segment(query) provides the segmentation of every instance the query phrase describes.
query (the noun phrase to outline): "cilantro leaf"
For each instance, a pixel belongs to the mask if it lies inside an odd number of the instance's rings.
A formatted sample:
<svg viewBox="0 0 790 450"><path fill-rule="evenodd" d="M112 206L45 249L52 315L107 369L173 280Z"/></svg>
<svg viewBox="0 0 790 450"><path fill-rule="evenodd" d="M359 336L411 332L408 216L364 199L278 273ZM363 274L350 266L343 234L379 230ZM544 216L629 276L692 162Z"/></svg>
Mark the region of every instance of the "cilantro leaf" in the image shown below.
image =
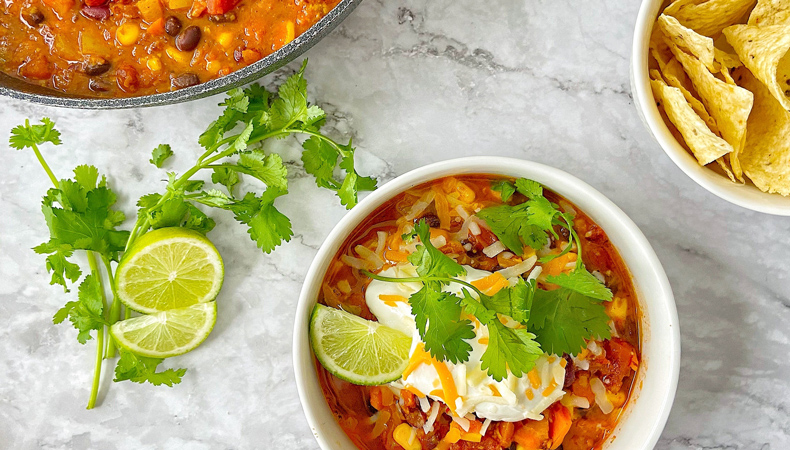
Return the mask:
<svg viewBox="0 0 790 450"><path fill-rule="evenodd" d="M500 196L503 203L507 203L512 196L516 191L516 189L513 183L507 180L501 180L492 184L491 188L493 191L500 192Z"/></svg>
<svg viewBox="0 0 790 450"><path fill-rule="evenodd" d="M504 306L503 298L495 299L484 295L479 302L472 297L468 290L464 289L463 305L467 313L473 314L487 328L489 335L489 343L481 359L481 369L487 371L490 376L499 381L507 377L508 369L518 377L532 369L537 358L543 353L535 339L535 335L528 332L525 328L519 329L506 327L497 317L497 313L510 315L491 308L491 306ZM511 288L507 296L520 306L524 301L514 299L529 288L523 283L521 288L515 290ZM512 312L513 308L508 304L507 311Z"/></svg>
<svg viewBox="0 0 790 450"><path fill-rule="evenodd" d="M543 197L543 188L538 182L524 178L518 178L515 183L515 188L521 193L530 199L535 199Z"/></svg>
<svg viewBox="0 0 790 450"><path fill-rule="evenodd" d="M525 328L519 329L507 327L497 320L486 324L489 334L488 345L481 358L481 369L487 371L495 380L500 381L507 377L508 368L516 377L520 377L529 372L535 366L535 362L543 353L540 346L535 340L535 335L529 332Z"/></svg>
<svg viewBox="0 0 790 450"><path fill-rule="evenodd" d="M189 210L189 204L180 197L167 199L161 206L148 211L149 224L152 229L180 226L184 221Z"/></svg>
<svg viewBox="0 0 790 450"><path fill-rule="evenodd" d="M152 158L148 161L154 165L158 168L161 168L166 160L173 155L173 152L170 145L166 144L161 144L152 151Z"/></svg>
<svg viewBox="0 0 790 450"><path fill-rule="evenodd" d="M345 171L345 178L338 192L342 204L349 209L358 204L358 192L363 191L370 191L376 189L377 181L371 177L363 177L357 173L354 164L354 152L350 142L345 148L350 153L342 157L339 167Z"/></svg>
<svg viewBox="0 0 790 450"><path fill-rule="evenodd" d="M27 148L33 148L41 144L48 142L57 145L61 145L60 132L54 128L54 123L48 118L42 118L39 125L30 125L30 121L26 120L24 125L20 125L12 129L9 144L13 148L20 150Z"/></svg>
<svg viewBox="0 0 790 450"><path fill-rule="evenodd" d="M474 328L468 319L461 319L461 299L452 294L433 289L426 284L422 289L410 296L409 300L419 333L427 351L435 358L440 361L449 361L454 363L467 361L472 348L465 340L475 338Z"/></svg>
<svg viewBox="0 0 790 450"><path fill-rule="evenodd" d="M78 291L78 300L69 302L63 307L57 311L53 317L53 323L57 324L62 323L67 317L78 332L77 340L83 345L92 337L90 333L93 330L102 330L106 322L103 317L104 303L103 294L98 279L92 274L88 274L80 285Z"/></svg>
<svg viewBox="0 0 790 450"><path fill-rule="evenodd" d="M214 220L209 217L202 211L192 204L188 204L188 217L182 226L185 228L191 229L199 232L205 235L213 229L216 224Z"/></svg>
<svg viewBox="0 0 790 450"><path fill-rule="evenodd" d="M320 187L336 190L340 188L339 184L333 177L338 158L338 153L328 142L316 136L312 136L303 143L304 151L301 158L306 172L314 176L316 184Z"/></svg>
<svg viewBox="0 0 790 450"><path fill-rule="evenodd" d="M73 248L69 245L60 243L55 238L32 249L39 254L49 254L46 258L46 268L47 272L52 274L51 277L50 285L59 285L63 286L65 292L69 292L67 282L74 283L79 279L82 273L78 265L71 262L67 259L73 255Z"/></svg>
<svg viewBox="0 0 790 450"><path fill-rule="evenodd" d="M141 384L147 382L157 386L164 384L171 387L175 384L179 384L187 369L169 369L159 372L156 371L157 367L162 363L162 359L143 357L123 349L119 349L120 353L120 358L115 369L115 376L114 381L119 382L119 381L128 380Z"/></svg>
<svg viewBox="0 0 790 450"><path fill-rule="evenodd" d="M237 172L237 171L227 167L215 167L210 180L214 183L221 184L227 188L229 195L234 196L234 187L241 182Z"/></svg>
<svg viewBox="0 0 790 450"><path fill-rule="evenodd" d="M79 249L94 251L110 259L117 259L117 254L124 249L129 233L114 229L124 221L125 217L122 212L112 209L116 201L116 196L103 181L96 186L97 177L91 168L81 166L74 170L79 181L63 180L59 182L60 189L50 189L42 203L42 210L50 230L51 239L59 245L68 245L73 250ZM56 202L62 206L57 208Z"/></svg>
<svg viewBox="0 0 790 450"><path fill-rule="evenodd" d="M275 208L274 203L275 199L280 196L286 193L270 186L263 194L259 200L259 206L258 210L247 223L250 226L248 231L251 237L256 243L266 254L272 251L284 241L288 242L293 235L290 220L283 214Z"/></svg>
<svg viewBox="0 0 790 450"><path fill-rule="evenodd" d="M576 355L586 346L585 339L607 339L611 337L609 326L609 318L601 301L564 287L553 291L536 290L529 320L529 329L535 333L536 339L547 353L559 355L565 353Z"/></svg>
<svg viewBox="0 0 790 450"><path fill-rule="evenodd" d="M283 163L281 156L275 153L266 155L261 151L255 150L241 153L238 162L238 167L243 168L245 173L255 177L267 185L267 187L273 187L285 191L287 190L287 170Z"/></svg>
<svg viewBox="0 0 790 450"><path fill-rule="evenodd" d="M278 89L278 97L272 104L270 110L271 115L270 124L270 129L280 129L296 122L302 122L309 125L316 121L321 119L323 111L320 112L316 109L309 110L307 99L307 83L303 76L306 66L307 60L305 60L297 73L287 79Z"/></svg>
<svg viewBox="0 0 790 450"><path fill-rule="evenodd" d="M486 308L493 310L500 314L506 315L523 324L527 324L532 306L535 284L534 279L528 285L523 278L519 278L516 285L502 289L492 296L486 296L481 299Z"/></svg>
<svg viewBox="0 0 790 450"><path fill-rule="evenodd" d="M546 277L548 282L597 300L608 301L612 301L612 292L598 279L584 268L581 267L568 273L563 273L559 275Z"/></svg>
<svg viewBox="0 0 790 450"><path fill-rule="evenodd" d="M450 277L465 274L466 270L458 263L434 247L430 241L430 229L425 220L423 219L415 226L415 230L422 244L418 246L416 251L407 257L409 261L415 266L418 274L423 277L438 276L443 276Z"/></svg>
<svg viewBox="0 0 790 450"><path fill-rule="evenodd" d="M530 198L520 205L502 205L483 209L478 214L507 248L517 254L522 254L524 245L537 250L543 247L547 243L549 233L554 234L553 226L555 218L562 213L547 199L542 194L542 187L536 182L522 178L516 181L516 189Z"/></svg>

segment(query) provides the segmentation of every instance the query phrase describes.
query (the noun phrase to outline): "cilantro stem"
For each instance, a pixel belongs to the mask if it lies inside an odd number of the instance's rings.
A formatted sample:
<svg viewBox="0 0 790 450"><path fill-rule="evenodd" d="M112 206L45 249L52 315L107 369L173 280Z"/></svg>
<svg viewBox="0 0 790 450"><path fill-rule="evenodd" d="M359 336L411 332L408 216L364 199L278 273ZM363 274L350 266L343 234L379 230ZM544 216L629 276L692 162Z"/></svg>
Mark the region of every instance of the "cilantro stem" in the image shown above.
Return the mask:
<svg viewBox="0 0 790 450"><path fill-rule="evenodd" d="M480 299L486 295L483 292L470 283L456 278L436 276L416 277L407 277L403 278L395 277L386 277L374 274L363 270L362 273L372 279L385 282L402 283L415 282L419 282L423 283L427 281L444 281L463 285L475 291L478 295Z"/></svg>
<svg viewBox="0 0 790 450"><path fill-rule="evenodd" d="M108 322L110 326L120 320L121 310L121 304L118 296L110 260L102 255L103 262L107 271L113 298L110 309L108 318ZM113 339L109 336L106 351L104 357L106 359L113 358L115 355L115 344Z"/></svg>
<svg viewBox="0 0 790 450"><path fill-rule="evenodd" d="M90 398L86 409L93 409L96 403L101 375L101 371L104 351L104 340L105 326L97 330L97 336L96 338L97 346L93 379ZM101 274L97 264L95 256L93 252L88 252L88 260L92 275L95 277L99 284L102 297L102 301L106 306L106 301L105 294L101 279Z"/></svg>
<svg viewBox="0 0 790 450"><path fill-rule="evenodd" d="M32 148L39 162L47 174L49 178L56 188L59 186L59 182L44 159L36 144L32 144Z"/></svg>

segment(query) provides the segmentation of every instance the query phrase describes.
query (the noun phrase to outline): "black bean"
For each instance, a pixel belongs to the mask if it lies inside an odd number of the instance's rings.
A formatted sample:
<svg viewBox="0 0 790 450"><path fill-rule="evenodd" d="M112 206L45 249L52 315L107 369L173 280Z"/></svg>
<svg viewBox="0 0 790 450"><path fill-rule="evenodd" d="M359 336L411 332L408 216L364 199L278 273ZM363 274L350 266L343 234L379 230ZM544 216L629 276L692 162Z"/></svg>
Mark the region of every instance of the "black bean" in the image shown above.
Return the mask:
<svg viewBox="0 0 790 450"><path fill-rule="evenodd" d="M428 226L432 228L437 228L441 226L441 222L439 218L436 214L428 213L415 220L415 224L420 221L425 220Z"/></svg>
<svg viewBox="0 0 790 450"><path fill-rule="evenodd" d="M237 17L234 12L229 12L224 14L218 15L211 15L207 18L212 22L215 23L220 23L235 22Z"/></svg>
<svg viewBox="0 0 790 450"><path fill-rule="evenodd" d="M180 89L200 84L200 79L196 74L192 73L186 73L176 77L171 80L171 86L176 89Z"/></svg>
<svg viewBox="0 0 790 450"><path fill-rule="evenodd" d="M109 8L107 5L97 6L91 6L83 5L81 9L81 14L86 17L95 20L102 21L106 20L110 17L111 13Z"/></svg>
<svg viewBox="0 0 790 450"><path fill-rule="evenodd" d="M566 354L562 356L566 360L565 375L563 388L566 389L570 387L574 382L576 378L576 374L575 369L572 358Z"/></svg>
<svg viewBox="0 0 790 450"><path fill-rule="evenodd" d="M91 57L89 61L84 65L83 70L84 73L89 76L97 76L101 75L105 73L111 68L111 64L103 58L99 57Z"/></svg>
<svg viewBox="0 0 790 450"><path fill-rule="evenodd" d="M165 32L169 35L174 37L178 35L181 30L182 26L181 22L178 18L174 16L170 16L166 21L164 26Z"/></svg>
<svg viewBox="0 0 790 450"><path fill-rule="evenodd" d="M102 81L91 79L88 85L89 89L94 92L106 92L110 90L110 85Z"/></svg>
<svg viewBox="0 0 790 450"><path fill-rule="evenodd" d="M22 15L23 20L30 26L35 28L42 23L45 19L45 17L41 11L36 7L32 7L27 13Z"/></svg>
<svg viewBox="0 0 790 450"><path fill-rule="evenodd" d="M237 63L238 62L242 61L243 57L243 52L244 48L242 47L237 47L234 51L234 59Z"/></svg>
<svg viewBox="0 0 790 450"><path fill-rule="evenodd" d="M190 26L185 29L175 40L176 46L180 51L191 51L195 49L198 45L201 38L201 33L200 29L196 26Z"/></svg>

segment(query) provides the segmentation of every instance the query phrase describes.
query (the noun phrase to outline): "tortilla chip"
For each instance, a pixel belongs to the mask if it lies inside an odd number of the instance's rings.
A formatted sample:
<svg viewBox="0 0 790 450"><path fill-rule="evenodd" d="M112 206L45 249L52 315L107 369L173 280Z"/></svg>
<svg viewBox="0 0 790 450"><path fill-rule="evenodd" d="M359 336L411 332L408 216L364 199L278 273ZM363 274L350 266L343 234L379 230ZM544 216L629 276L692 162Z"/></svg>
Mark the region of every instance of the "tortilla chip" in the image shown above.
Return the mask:
<svg viewBox="0 0 790 450"><path fill-rule="evenodd" d="M790 1L786 0L758 0L757 4L750 14L748 21L748 25L763 26L790 24Z"/></svg>
<svg viewBox="0 0 790 450"><path fill-rule="evenodd" d="M726 141L714 134L694 111L684 97L680 89L668 86L663 80L651 80L651 84L655 98L664 109L668 118L680 132L686 144L701 165L706 165L734 150Z"/></svg>
<svg viewBox="0 0 790 450"><path fill-rule="evenodd" d="M689 76L706 109L716 122L722 137L733 149L733 153L730 157L730 163L736 177L741 180L742 174L738 160L740 152L743 147L747 121L752 107L753 99L752 93L736 85L721 81L711 74L700 61L678 49L673 49L675 55L681 63Z"/></svg>
<svg viewBox="0 0 790 450"><path fill-rule="evenodd" d="M740 158L745 173L760 190L770 193L778 193L786 196L790 195L790 129L790 114L771 94L769 90L750 73L745 70L741 81L742 85L754 93L754 107L748 121L746 143Z"/></svg>
<svg viewBox="0 0 790 450"><path fill-rule="evenodd" d="M714 61L714 43L711 38L698 34L694 30L687 28L680 24L676 18L663 14L658 17L656 24L657 28L661 31L666 39L676 46L695 56L701 61L713 72L717 71Z"/></svg>
<svg viewBox="0 0 790 450"><path fill-rule="evenodd" d="M721 50L715 47L714 52L714 60L720 67L724 67L728 69L733 69L738 68L743 66L743 64L737 56Z"/></svg>
<svg viewBox="0 0 790 450"><path fill-rule="evenodd" d="M715 134L719 134L718 128L714 120L709 114L702 103L686 86L683 81L680 80L676 74L668 72L663 74L656 70L650 70L651 79L664 80L670 86L679 89L692 108L703 120L711 131ZM682 66L673 58L673 62L682 70ZM681 72L683 77L688 81L685 72Z"/></svg>
<svg viewBox="0 0 790 450"><path fill-rule="evenodd" d="M657 25L653 27L649 44L650 53L658 64L659 68L663 71L665 66L673 57L672 53L663 36L663 33Z"/></svg>
<svg viewBox="0 0 790 450"><path fill-rule="evenodd" d="M711 37L716 37L725 27L741 22L741 20L755 4L756 0L709 0L700 2L700 0L679 0L669 5L664 11L665 14L675 17L683 26L690 28L700 34Z"/></svg>
<svg viewBox="0 0 790 450"><path fill-rule="evenodd" d="M739 182L734 175L733 172L727 164L726 160L727 156L732 155L731 153L724 157L718 158L716 161L722 170L732 182L736 183ZM743 181L741 178L740 182L742 183Z"/></svg>
<svg viewBox="0 0 790 450"><path fill-rule="evenodd" d="M790 110L790 100L788 96L790 84L790 53L790 25L755 26L751 25L735 25L724 30L724 34L740 58L755 77L761 81L781 104L786 109Z"/></svg>

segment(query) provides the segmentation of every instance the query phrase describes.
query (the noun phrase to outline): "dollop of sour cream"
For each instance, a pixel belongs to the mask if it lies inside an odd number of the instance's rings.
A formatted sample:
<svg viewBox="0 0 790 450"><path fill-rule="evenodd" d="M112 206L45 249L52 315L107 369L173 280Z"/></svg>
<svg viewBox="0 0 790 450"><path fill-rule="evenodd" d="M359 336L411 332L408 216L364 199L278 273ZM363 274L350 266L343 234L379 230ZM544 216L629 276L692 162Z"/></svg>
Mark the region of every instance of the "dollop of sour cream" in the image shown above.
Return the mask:
<svg viewBox="0 0 790 450"><path fill-rule="evenodd" d="M488 328L474 321L475 337L466 341L473 347L468 361L461 363L439 362L427 356L415 324L408 298L423 286L419 283L396 283L373 280L366 289L366 303L379 322L413 337L410 355L410 366L414 368L399 380L390 384L396 388L409 390L420 396L444 402L456 416L461 417L473 413L482 418L500 421L541 420L543 411L565 394L562 389L565 376L565 364L562 358L552 355L542 355L536 362L535 369L518 378L508 371L508 376L501 381L496 381L481 369L481 358L488 346ZM402 278L418 276L412 264L402 264L382 271L381 276ZM487 277L492 273L465 266L467 274L458 278L471 282ZM445 287L445 291L460 294L463 287L455 282ZM513 278L508 281L514 286L518 278Z"/></svg>

